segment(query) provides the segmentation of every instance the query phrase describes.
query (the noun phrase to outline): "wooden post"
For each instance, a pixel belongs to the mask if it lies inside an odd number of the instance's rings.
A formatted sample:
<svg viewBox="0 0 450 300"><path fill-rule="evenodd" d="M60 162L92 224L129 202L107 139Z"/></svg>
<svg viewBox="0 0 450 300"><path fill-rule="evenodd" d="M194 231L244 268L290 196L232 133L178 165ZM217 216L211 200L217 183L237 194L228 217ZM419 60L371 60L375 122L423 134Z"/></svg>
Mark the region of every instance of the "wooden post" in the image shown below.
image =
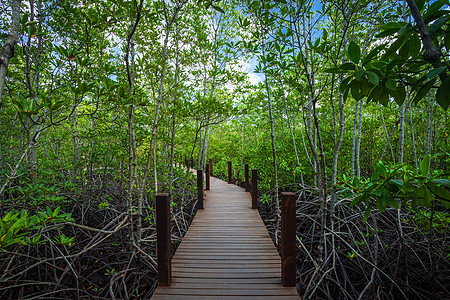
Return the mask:
<svg viewBox="0 0 450 300"><path fill-rule="evenodd" d="M210 173L209 171L211 177L212 175L213 177L213 166L212 159L210 159L209 163L210 169Z"/></svg>
<svg viewBox="0 0 450 300"><path fill-rule="evenodd" d="M205 169L206 175L205 173L206 179L206 188L204 189L209 190L210 190L210 165L208 164L207 163Z"/></svg>
<svg viewBox="0 0 450 300"><path fill-rule="evenodd" d="M232 174L232 162L230 161L228 161L228 184L231 184L232 178L231 180Z"/></svg>
<svg viewBox="0 0 450 300"><path fill-rule="evenodd" d="M156 196L156 213L157 245L157 259L158 285L163 286L169 286L171 283L171 243L170 220L170 197L168 193L162 193L157 195Z"/></svg>
<svg viewBox="0 0 450 300"><path fill-rule="evenodd" d="M252 209L256 209L257 207L257 169L252 169L252 188L251 192L252 198Z"/></svg>
<svg viewBox="0 0 450 300"><path fill-rule="evenodd" d="M204 208L203 203L203 174L202 170L197 170L197 183L198 201L198 209L202 209Z"/></svg>
<svg viewBox="0 0 450 300"><path fill-rule="evenodd" d="M249 165L247 164L245 164L245 191L248 192L250 191L249 182Z"/></svg>
<svg viewBox="0 0 450 300"><path fill-rule="evenodd" d="M296 285L296 195L291 192L283 192L281 202L281 250L282 268L281 272L282 274L282 284L286 287L292 287Z"/></svg>

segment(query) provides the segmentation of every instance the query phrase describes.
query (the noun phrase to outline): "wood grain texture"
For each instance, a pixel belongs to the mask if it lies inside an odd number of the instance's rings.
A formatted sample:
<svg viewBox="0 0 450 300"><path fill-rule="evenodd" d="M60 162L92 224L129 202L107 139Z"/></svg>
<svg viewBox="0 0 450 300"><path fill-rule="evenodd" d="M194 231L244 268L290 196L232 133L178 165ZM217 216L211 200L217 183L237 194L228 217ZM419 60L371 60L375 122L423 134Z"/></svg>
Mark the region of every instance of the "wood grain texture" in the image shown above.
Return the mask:
<svg viewBox="0 0 450 300"><path fill-rule="evenodd" d="M204 200L204 210L199 210L188 231L172 259L172 282L170 286L160 286L155 290L152 299L270 299L300 299L295 287L283 287L281 279L281 259L256 209L252 209L252 198L244 189L227 183L211 176L211 190L206 192L206 196Z"/></svg>

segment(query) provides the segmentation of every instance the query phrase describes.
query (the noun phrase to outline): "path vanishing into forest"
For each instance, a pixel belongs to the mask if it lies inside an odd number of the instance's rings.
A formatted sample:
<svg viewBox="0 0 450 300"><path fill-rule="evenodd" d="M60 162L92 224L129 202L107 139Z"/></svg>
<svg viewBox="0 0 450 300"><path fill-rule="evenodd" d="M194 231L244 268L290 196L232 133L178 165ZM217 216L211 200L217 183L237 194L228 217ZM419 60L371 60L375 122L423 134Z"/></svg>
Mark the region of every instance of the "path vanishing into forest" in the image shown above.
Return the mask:
<svg viewBox="0 0 450 300"><path fill-rule="evenodd" d="M257 210L252 208L251 197L244 189L211 176L211 190L207 191L204 203L204 209L198 211L187 233L177 250L172 260L172 282L170 286L158 286L153 295L152 299L262 299L300 299L295 287L283 287L281 279L281 259Z"/></svg>

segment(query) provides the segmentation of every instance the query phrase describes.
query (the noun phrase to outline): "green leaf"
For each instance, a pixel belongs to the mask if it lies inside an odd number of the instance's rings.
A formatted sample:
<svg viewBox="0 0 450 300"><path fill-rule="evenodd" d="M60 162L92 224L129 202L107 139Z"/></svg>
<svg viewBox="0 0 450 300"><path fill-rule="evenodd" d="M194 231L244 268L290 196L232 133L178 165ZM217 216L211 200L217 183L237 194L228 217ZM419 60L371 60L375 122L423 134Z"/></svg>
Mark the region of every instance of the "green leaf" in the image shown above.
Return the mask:
<svg viewBox="0 0 450 300"><path fill-rule="evenodd" d="M447 21L448 17L449 16L445 16L437 20L432 24L430 29L430 33L433 33L439 30L443 24Z"/></svg>
<svg viewBox="0 0 450 300"><path fill-rule="evenodd" d="M379 97L381 89L381 86L378 85L374 87L370 93L367 99L368 102L373 101L378 102Z"/></svg>
<svg viewBox="0 0 450 300"><path fill-rule="evenodd" d="M409 51L410 45L410 41L408 40L400 49L399 54L402 58L406 58L405 59L409 57Z"/></svg>
<svg viewBox="0 0 450 300"><path fill-rule="evenodd" d="M361 56L361 50L359 46L353 41L352 40L349 44L348 49L348 55L350 59L354 64L358 64L360 62Z"/></svg>
<svg viewBox="0 0 450 300"><path fill-rule="evenodd" d="M336 67L331 67L333 68L328 68L324 70L327 73L338 74L342 74L347 72Z"/></svg>
<svg viewBox="0 0 450 300"><path fill-rule="evenodd" d="M447 4L448 6L449 2L448 0L439 0L437 1L436 1L429 6L426 12L423 17L424 20L429 18L436 13L446 4Z"/></svg>
<svg viewBox="0 0 450 300"><path fill-rule="evenodd" d="M432 179L431 182L441 185L445 186L450 188L450 180L446 179L439 178L441 179Z"/></svg>
<svg viewBox="0 0 450 300"><path fill-rule="evenodd" d="M384 53L383 58L388 58L392 55L395 54L398 49L402 46L404 41L407 36L410 36L407 34L403 35L400 35L395 42L391 44L391 46L387 49L385 55Z"/></svg>
<svg viewBox="0 0 450 300"><path fill-rule="evenodd" d="M339 66L340 69L343 70L356 70L356 68L355 64L354 64L350 62L346 63L344 63Z"/></svg>
<svg viewBox="0 0 450 300"><path fill-rule="evenodd" d="M423 176L427 176L429 171L430 161L430 155L426 155L422 161L421 160L420 166L420 170Z"/></svg>
<svg viewBox="0 0 450 300"><path fill-rule="evenodd" d="M372 101L380 103L385 106L387 106L389 101L389 95L387 90L384 86L380 85L377 85L371 92L368 97L368 102Z"/></svg>
<svg viewBox="0 0 450 300"><path fill-rule="evenodd" d="M363 62L363 66L367 65L374 57L380 53L380 52L384 47L384 45L380 45L370 51L368 55L365 56Z"/></svg>
<svg viewBox="0 0 450 300"><path fill-rule="evenodd" d="M445 48L448 50L446 51L450 51L450 34L447 33L445 36L444 42Z"/></svg>
<svg viewBox="0 0 450 300"><path fill-rule="evenodd" d="M426 75L424 75L415 82L412 88L412 91L417 91L421 85L423 85L427 80L428 79Z"/></svg>
<svg viewBox="0 0 450 300"><path fill-rule="evenodd" d="M440 200L443 205L446 209L450 209L450 201L446 201L441 199L442 200Z"/></svg>
<svg viewBox="0 0 450 300"><path fill-rule="evenodd" d="M393 208L397 210L399 209L399 205L397 201L395 199L391 198L388 199L388 204L390 204Z"/></svg>
<svg viewBox="0 0 450 300"><path fill-rule="evenodd" d="M360 89L360 84L358 80L354 79L350 84L351 93L354 99L359 100L360 100L364 97L363 96Z"/></svg>
<svg viewBox="0 0 450 300"><path fill-rule="evenodd" d="M387 173L386 166L385 168L384 164L380 161L376 164L375 169L378 173L384 177L386 177Z"/></svg>
<svg viewBox="0 0 450 300"><path fill-rule="evenodd" d="M387 23L382 25L381 28L384 29L400 29L406 25L406 22L389 22Z"/></svg>
<svg viewBox="0 0 450 300"><path fill-rule="evenodd" d="M371 176L371 181L373 182L378 180L379 178L379 173L376 167L375 168L375 169Z"/></svg>
<svg viewBox="0 0 450 300"><path fill-rule="evenodd" d="M416 5L419 11L421 11L424 6L425 2L425 0L415 0Z"/></svg>
<svg viewBox="0 0 450 300"><path fill-rule="evenodd" d="M58 214L60 210L60 206L58 206L52 214L52 217L56 217Z"/></svg>
<svg viewBox="0 0 450 300"><path fill-rule="evenodd" d="M353 76L351 76L353 75L349 76L343 80L342 81L339 88L341 92L344 92L345 89L347 89L349 83Z"/></svg>
<svg viewBox="0 0 450 300"><path fill-rule="evenodd" d="M414 97L413 101L416 105L423 97L425 97L433 86L436 80L436 77L428 82L418 90L415 97Z"/></svg>
<svg viewBox="0 0 450 300"><path fill-rule="evenodd" d="M211 5L212 7L213 8L217 11L223 14L226 12L221 8L214 5Z"/></svg>
<svg viewBox="0 0 450 300"><path fill-rule="evenodd" d="M443 67L439 67L432 70L427 74L427 76L429 79L433 79L434 78L444 71L447 67L445 66L441 66Z"/></svg>
<svg viewBox="0 0 450 300"><path fill-rule="evenodd" d="M389 91L389 94L394 97L395 102L400 106L403 104L406 98L406 93L405 88L404 86L400 86L394 91Z"/></svg>
<svg viewBox="0 0 450 300"><path fill-rule="evenodd" d="M51 108L51 110L56 110L60 108L64 103L64 101L62 100L57 101L54 105L53 103L53 106Z"/></svg>
<svg viewBox="0 0 450 300"><path fill-rule="evenodd" d="M432 184L428 184L427 186L430 191L436 196L447 201L450 201L450 192L448 192L445 188Z"/></svg>
<svg viewBox="0 0 450 300"><path fill-rule="evenodd" d="M376 35L376 38L384 38L384 37L392 35L396 33L400 30L401 26L400 28L391 28L387 29Z"/></svg>
<svg viewBox="0 0 450 300"><path fill-rule="evenodd" d="M397 88L396 83L392 80L388 80L385 82L385 86L387 89L395 91Z"/></svg>
<svg viewBox="0 0 450 300"><path fill-rule="evenodd" d="M410 40L409 51L410 55L414 57L415 56L420 52L421 48L422 45L419 37L417 34L413 34Z"/></svg>
<svg viewBox="0 0 450 300"><path fill-rule="evenodd" d="M364 215L363 222L365 223L367 222L369 215L370 217L371 210L373 205L371 203L367 208Z"/></svg>
<svg viewBox="0 0 450 300"><path fill-rule="evenodd" d="M379 84L379 78L377 74L371 71L366 71L366 73L368 77L368 79L372 84L377 85Z"/></svg>
<svg viewBox="0 0 450 300"><path fill-rule="evenodd" d="M362 77L364 75L365 71L364 69L359 69L359 70L355 72L355 78L359 81Z"/></svg>
<svg viewBox="0 0 450 300"><path fill-rule="evenodd" d="M372 86L368 81L367 79L363 78L360 82L360 86L363 96L368 96L370 93Z"/></svg>
<svg viewBox="0 0 450 300"><path fill-rule="evenodd" d="M387 206L388 201L390 198L390 194L389 190L385 187L382 191L381 193L381 197L377 199L376 203L377 207L381 212L385 211L385 210Z"/></svg>
<svg viewBox="0 0 450 300"><path fill-rule="evenodd" d="M431 206L432 201L436 200L435 199L435 196L427 189L425 189L424 194L422 205L427 208L430 208Z"/></svg>
<svg viewBox="0 0 450 300"><path fill-rule="evenodd" d="M441 85L438 89L436 95L436 100L439 105L446 111L450 104L450 77L448 77Z"/></svg>

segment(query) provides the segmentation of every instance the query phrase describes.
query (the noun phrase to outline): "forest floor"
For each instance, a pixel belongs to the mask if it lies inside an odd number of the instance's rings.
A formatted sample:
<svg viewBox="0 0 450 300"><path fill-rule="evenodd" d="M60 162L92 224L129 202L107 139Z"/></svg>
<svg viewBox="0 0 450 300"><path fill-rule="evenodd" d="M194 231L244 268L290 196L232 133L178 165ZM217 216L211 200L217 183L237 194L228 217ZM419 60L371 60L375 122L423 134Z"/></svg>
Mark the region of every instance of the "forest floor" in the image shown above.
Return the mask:
<svg viewBox="0 0 450 300"><path fill-rule="evenodd" d="M152 199L146 199L142 229L143 234L140 246L130 244L130 228L126 197L126 190L120 182L113 178L99 176L88 183L62 188L57 195L66 199L49 205L53 211L58 204L62 212L71 214L73 221L48 225L40 230L43 240L33 245L15 244L0 252L0 299L149 299L156 287L156 266L154 261L156 245L156 235ZM351 200L340 196L336 206L333 224L327 219L327 232L321 240L320 221L320 203L313 187L291 185L280 188L286 191L293 191L298 195L297 208L297 288L302 299L314 294L314 299L448 299L450 271L448 233L445 227L427 231L417 225L419 220L413 220L406 212L389 209L382 213L375 210L365 224L359 208L348 206ZM173 252L182 239L196 213L195 183L191 176L184 184L182 175L174 185L172 216ZM259 212L275 244L279 251L280 227L273 200L258 203ZM28 203L3 199L2 211L28 209L31 215L39 208ZM56 238L62 236L75 238L72 243L63 244ZM268 193L268 199L273 199L274 191ZM15 199L19 195L9 194L10 199ZM327 257L323 262L317 257Z"/></svg>
<svg viewBox="0 0 450 300"><path fill-rule="evenodd" d="M140 245L131 245L126 190L116 179L107 177L98 177L87 184L73 185L70 189L60 190L57 196L64 197L65 201L58 203L61 212L71 213L72 221L47 226L40 231L44 240L35 245L24 245L17 243L0 252L0 269L2 270L0 278L0 299L10 300L23 299L150 299L156 285L156 234L152 199L146 199L143 213L142 238ZM196 198L192 187L195 183L188 179L184 189L181 177L172 198L173 203L178 203L172 207L172 239L174 253L196 213ZM17 202L4 200L2 210L8 211L14 208L20 211L28 206L17 207ZM62 245L57 240L62 234L66 237L75 237L72 242ZM29 213L35 212L39 207L28 207ZM182 211L180 205L182 196L184 198ZM57 206L49 203L52 210ZM11 199L16 195L10 195Z"/></svg>

